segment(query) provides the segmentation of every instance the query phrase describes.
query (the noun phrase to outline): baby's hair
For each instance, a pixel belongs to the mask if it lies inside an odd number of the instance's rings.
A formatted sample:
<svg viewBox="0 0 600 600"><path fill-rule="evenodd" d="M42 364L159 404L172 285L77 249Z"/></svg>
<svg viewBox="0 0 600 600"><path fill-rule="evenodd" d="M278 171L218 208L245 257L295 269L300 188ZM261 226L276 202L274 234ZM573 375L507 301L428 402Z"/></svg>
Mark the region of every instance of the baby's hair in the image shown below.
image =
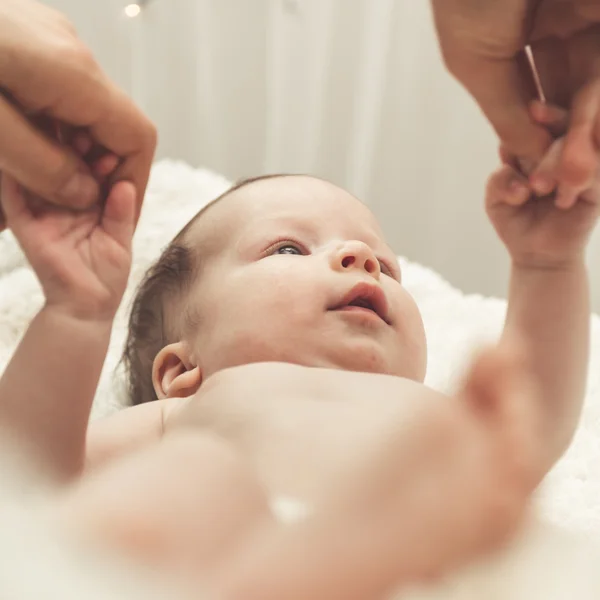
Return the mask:
<svg viewBox="0 0 600 600"><path fill-rule="evenodd" d="M121 361L125 368L129 398L131 403L136 405L157 399L152 380L152 371L154 359L163 347L180 340L191 319L185 306L186 296L198 271L202 257L197 254L187 240L187 234L192 227L209 209L235 191L258 181L288 176L284 174L274 174L255 177L241 180L223 194L203 208L193 217L166 247L159 258L147 271L134 297L129 320L127 339Z"/></svg>

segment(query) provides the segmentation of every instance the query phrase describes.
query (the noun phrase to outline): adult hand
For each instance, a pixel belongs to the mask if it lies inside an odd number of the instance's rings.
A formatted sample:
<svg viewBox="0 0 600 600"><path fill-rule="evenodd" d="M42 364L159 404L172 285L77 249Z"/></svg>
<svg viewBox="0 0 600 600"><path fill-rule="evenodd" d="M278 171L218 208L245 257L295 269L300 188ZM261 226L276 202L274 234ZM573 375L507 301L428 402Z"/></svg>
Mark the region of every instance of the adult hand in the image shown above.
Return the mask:
<svg viewBox="0 0 600 600"><path fill-rule="evenodd" d="M62 14L33 0L0 0L0 151L0 171L8 173L28 190L55 204L77 208L88 207L99 199L100 189L90 166L64 143L60 145L39 126L40 117L47 123L49 117L70 126L73 139L84 132L93 140L95 154L115 155L122 160L110 183L122 180L132 181L136 188L139 212L148 178L156 144L155 128L126 95L106 77L85 45L79 40L72 25Z"/></svg>
<svg viewBox="0 0 600 600"><path fill-rule="evenodd" d="M549 102L572 110L572 123L595 129L596 138L600 144L599 106L590 106L588 88L600 73L600 4L597 0L489 0L481 2L470 0L432 0L435 20L443 56L449 70L474 97L498 134L507 151L532 165L539 161L552 142L549 132L531 120L528 104L537 94L525 53L526 45L531 46L544 91ZM576 156L571 156L567 141L563 174L576 185L579 175ZM569 173L571 158L575 164Z"/></svg>

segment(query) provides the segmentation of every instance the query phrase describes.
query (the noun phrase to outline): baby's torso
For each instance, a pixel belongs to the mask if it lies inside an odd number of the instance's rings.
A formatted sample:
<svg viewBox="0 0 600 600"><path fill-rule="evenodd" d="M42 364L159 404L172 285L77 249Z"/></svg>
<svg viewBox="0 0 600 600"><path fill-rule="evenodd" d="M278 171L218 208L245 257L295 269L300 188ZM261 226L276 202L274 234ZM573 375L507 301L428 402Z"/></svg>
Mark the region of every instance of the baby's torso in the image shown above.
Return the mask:
<svg viewBox="0 0 600 600"><path fill-rule="evenodd" d="M177 418L186 424L214 431L225 438L253 463L272 496L289 496L311 503L331 482L334 475L355 462L374 441L390 433L402 435L402 428L407 427L416 410L424 405L439 401L443 397L419 383L391 376L303 367L284 363L263 363L230 369L208 380L200 392Z"/></svg>

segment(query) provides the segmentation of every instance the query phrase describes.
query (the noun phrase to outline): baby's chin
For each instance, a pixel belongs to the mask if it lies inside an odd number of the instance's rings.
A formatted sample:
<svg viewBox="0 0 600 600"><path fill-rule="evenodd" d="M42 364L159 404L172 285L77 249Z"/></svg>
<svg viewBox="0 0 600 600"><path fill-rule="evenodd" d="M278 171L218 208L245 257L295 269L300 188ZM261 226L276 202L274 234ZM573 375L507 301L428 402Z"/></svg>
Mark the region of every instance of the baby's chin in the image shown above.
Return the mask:
<svg viewBox="0 0 600 600"><path fill-rule="evenodd" d="M413 368L409 364L403 365L399 365L379 364L368 361L353 360L344 365L341 365L336 368L340 369L357 372L395 376L415 381L419 383L423 383L424 377L419 371Z"/></svg>
<svg viewBox="0 0 600 600"><path fill-rule="evenodd" d="M275 344L247 345L244 352L228 356L227 364L220 364L216 370L259 362L288 363L313 368L321 368L397 376L423 383L425 373L424 352L420 347L410 348L400 348L367 338L332 344L321 343L322 337L317 343Z"/></svg>
<svg viewBox="0 0 600 600"><path fill-rule="evenodd" d="M420 356L421 352L414 352L411 357L397 356L401 353L387 352L376 345L367 345L360 347L355 346L345 349L339 348L325 356L317 351L310 357L304 360L289 361L309 367L316 367L396 376L413 380L422 383L424 379L424 373L425 369L420 360L414 360L412 356Z"/></svg>

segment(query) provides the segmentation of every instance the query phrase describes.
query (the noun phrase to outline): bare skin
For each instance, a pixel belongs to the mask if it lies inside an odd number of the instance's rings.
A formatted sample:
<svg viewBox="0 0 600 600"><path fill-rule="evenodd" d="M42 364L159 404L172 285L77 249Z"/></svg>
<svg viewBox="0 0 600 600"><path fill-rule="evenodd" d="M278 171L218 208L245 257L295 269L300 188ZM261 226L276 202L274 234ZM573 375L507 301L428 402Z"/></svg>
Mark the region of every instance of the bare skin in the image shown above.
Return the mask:
<svg viewBox="0 0 600 600"><path fill-rule="evenodd" d="M360 455L330 473L331 482L314 501L308 516L295 524L285 525L275 522L267 504L266 490L260 486L246 460L223 440L178 430L159 443L126 455L78 482L59 496L52 512L76 539L116 551L177 581L183 598L201 586L207 597L235 600L290 598L373 600L461 565L505 542L524 517L529 497L543 473L540 420L542 403L518 346L508 345L481 353L455 399L423 398L402 420L402 427L389 426L360 448Z"/></svg>
<svg viewBox="0 0 600 600"><path fill-rule="evenodd" d="M271 493L312 497L341 463L352 460L353 450L390 424L402 428L401 403L408 413L424 398L444 397L418 383L424 372L423 361L413 360L408 371L405 357L422 357L424 346L418 312L397 277L386 275L375 265L390 260L367 211L350 196L341 197L333 186L303 177L291 183L285 179L256 184L213 210L191 235L204 238L200 230L213 231L221 246L212 247L214 266L205 271L191 299L208 312L199 315L206 324L195 337L164 347L155 360L154 378L157 395L166 403L136 407L92 428L88 437L88 465L112 456L188 421L190 425L218 431L254 459ZM545 462L548 471L570 443L580 413L588 361L589 296L584 257L586 243L598 217L598 193L594 187L569 210L560 205L560 198L533 198L525 178L508 165L490 179L487 197L488 215L510 253L513 263L505 337L518 336L531 354L531 366L544 398ZM337 314L326 309L358 281L369 281L386 293L390 326L369 320L369 327L350 313ZM298 227L311 229L310 239L322 239L310 251L297 249L299 241L275 244L294 254L247 257L245 248L268 247L271 239L281 237L276 214L297 211ZM370 244L339 240L337 228L377 240ZM537 174L554 174L559 156L553 149ZM287 285L277 294L263 294L284 279ZM375 372L365 373L374 356L378 360ZM289 464L306 476L290 476ZM357 230L357 223L367 223L367 232ZM324 210L328 217L317 220Z"/></svg>
<svg viewBox="0 0 600 600"><path fill-rule="evenodd" d="M547 102L569 110L571 114L571 126L565 142L565 151L559 162L557 174L563 194L575 198L587 188L596 171L596 152L600 145L600 114L596 100L600 59L598 36L600 24L600 6L593 0L511 0L480 2L468 0L431 0L443 56L449 70L472 95L495 129L506 149L520 160L528 172L538 164L552 143L552 137L540 123L531 118L527 105L538 95L524 49L530 44ZM593 141L594 150L582 152L581 141L584 136Z"/></svg>
<svg viewBox="0 0 600 600"><path fill-rule="evenodd" d="M81 209L90 207L99 200L102 180L98 175L98 168L102 171L108 161L116 161L111 172L111 182L128 181L134 183L137 201L134 214L139 214L156 146L156 131L154 126L126 95L103 72L88 49L78 37L72 24L59 12L34 0L0 0L0 128L3 133L0 143L0 170L14 179L29 191L58 206ZM0 230L5 226L4 216L0 214Z"/></svg>
<svg viewBox="0 0 600 600"><path fill-rule="evenodd" d="M323 562L314 560L315 577L306 583L325 589L330 599L334 582L327 573L361 564L357 542L368 531L377 536L365 546L372 558L391 557L357 573L358 583L344 597L371 598L396 584L416 581L464 562L508 535L522 514L527 496L568 445L579 415L587 357L587 296L583 249L597 217L597 196L592 194L565 212L550 198L540 213L530 196L515 192L510 182L519 175L507 167L492 179L488 200L488 212L513 261L511 297L503 342L510 350L514 336L522 341L531 360L526 369L532 380L515 374L508 349L476 362L463 391L451 399L424 388L425 344L419 313L403 286L397 263L369 210L339 188L309 177L256 185L212 210L204 225L214 232L211 260L192 292L206 327L163 349L156 358L153 379L157 395L165 400L118 414L112 429L104 423L88 432L88 456L96 461L99 477L114 465L117 480L137 470L121 462L128 453L194 428L197 435L216 430L237 454L244 454L257 479L247 485L256 490L264 485L266 495L291 494L315 508L307 527L292 528L292 538L270 526L252 551L235 553L227 570L238 577L211 576L209 584L234 598L249 595L257 581L264 581L280 594L282 582L255 575L272 569L273 554L288 558L288 581L294 581L294 559L309 540L348 528L349 543L331 550L332 569L323 572ZM85 422L106 349L108 332L128 276L136 194L126 183L114 187L106 209L81 216L39 205L8 177L3 181L8 219L40 279L48 304L31 327L0 385L1 420L37 442L47 460L67 478L77 475L83 461ZM359 284L379 299L378 310L338 303ZM406 538L425 545L418 551L407 553ZM44 398L43 411L32 411L30 399ZM161 537L148 547L160 557ZM505 481L506 497L497 493L496 481ZM440 493L449 498L452 514L439 501ZM65 360L63 341L67 340L73 359ZM75 368L84 354L89 371ZM95 480L85 477L76 485L93 486ZM111 544L128 542L118 531ZM520 460L506 451L507 438ZM235 528L224 537L235 540ZM263 293L277 285L277 294ZM292 464L298 476L289 477Z"/></svg>
<svg viewBox="0 0 600 600"><path fill-rule="evenodd" d="M510 531L506 514L522 515L523 502L567 445L579 415L586 360L587 314L582 250L597 216L597 201L593 193L573 210L566 211L549 198L543 219L531 223L532 208L527 181L508 165L492 178L488 192L488 210L513 259L513 290L503 345L517 334L532 354L524 372L533 374L532 381L520 378L521 391L513 378L498 375L507 363L492 354L476 364L463 393L450 399L406 378L281 363L248 364L204 374L196 395L181 399L177 397L202 370L199 366L170 374L157 368L156 390L164 392L164 402L139 406L116 416L112 422L99 423L89 435L88 458L98 465L166 433L166 439L186 428L216 432L251 462L269 496L291 495L314 507L316 517L289 530L272 529L259 544L239 553L235 569L228 563L212 583L224 598L267 598L296 593L298 597L336 597L372 599L403 583L422 580L451 568L495 545ZM508 384L506 398L518 399L506 420L484 420L479 424L504 423L517 447L524 443L536 446L520 449L520 457L531 457L505 473L529 473L520 493L511 496L511 487L488 483L470 462L463 463L465 480L457 486L435 475L432 480L431 506L419 494L418 475L437 465L444 472L452 472L443 460L454 461L452 450L476 439L461 429L475 415L482 418L491 404L464 401L475 397L491 399L500 381ZM383 505L378 503L398 480L389 474L402 472L401 461L415 478L412 484L405 482L398 488L408 500L413 489L418 500L388 504L399 511L396 516L409 531L411 523L435 523L422 552L407 553L405 542L393 550L393 543L411 536L393 528ZM439 497L456 490L456 532L427 512L441 509ZM465 508L466 489L476 489L473 498L485 489L490 507L504 518L486 514L485 525L477 525L477 507ZM387 458L398 461L388 471L367 460L383 440L398 440ZM438 428L447 410L458 420L447 431L463 432L446 438ZM360 553L364 534L380 530L383 536L366 545L371 560ZM559 313L571 323L567 330L561 328L548 316ZM535 415L537 434L520 430L532 423L531 416L518 414L521 409ZM560 348L549 344L539 328L563 341ZM313 562L307 564L306 549L314 546L323 547L323 554L308 552ZM273 565L282 562L282 578L273 580ZM465 533L471 529L458 515L473 519L473 539ZM556 163L556 154L543 164L548 174ZM480 451L457 451L462 458L480 456ZM475 413L456 410L460 406L478 407ZM510 490L508 498L497 494L499 488ZM491 442L496 435L487 430L484 440ZM361 543L351 543L346 535L356 535ZM542 319L524 318L534 310ZM574 227L570 219L581 219L581 227ZM223 279L224 263L219 263L218 275ZM314 570L314 577L307 578L305 568ZM444 480L449 489L434 488ZM129 435L139 426L140 438ZM510 457L499 450L495 459ZM440 541L434 530L448 536ZM554 378L562 372L559 386ZM515 191L514 180L523 186Z"/></svg>
<svg viewBox="0 0 600 600"><path fill-rule="evenodd" d="M45 303L30 325L0 380L0 423L27 441L58 478L68 479L80 473L85 461L85 436L91 405L108 347L113 320L126 286L131 262L131 243L135 225L136 195L134 184L122 182L112 186L105 205L78 212L51 205L28 193L12 178L5 173L1 183L2 206L9 225L36 273L44 291ZM117 166L114 160L100 160L95 175L104 183ZM73 140L75 152L83 155L92 143L88 136L82 135Z"/></svg>

